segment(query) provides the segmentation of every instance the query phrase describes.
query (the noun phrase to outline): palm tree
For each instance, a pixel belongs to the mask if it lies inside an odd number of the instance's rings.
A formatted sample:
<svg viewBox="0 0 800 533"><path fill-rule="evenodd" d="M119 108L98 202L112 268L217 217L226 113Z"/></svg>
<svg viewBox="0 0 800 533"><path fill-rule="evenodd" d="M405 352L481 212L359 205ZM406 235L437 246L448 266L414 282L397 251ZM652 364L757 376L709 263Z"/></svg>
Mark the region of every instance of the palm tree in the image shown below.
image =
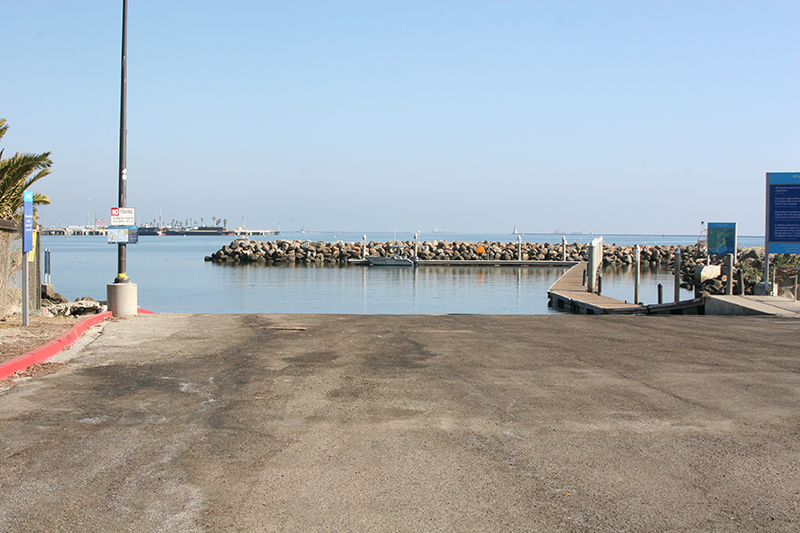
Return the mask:
<svg viewBox="0 0 800 533"><path fill-rule="evenodd" d="M9 219L20 218L23 204L23 192L29 188L32 184L50 173L52 165L49 152L41 154L17 153L12 158L2 159L4 150L0 150L0 219ZM33 205L45 205L50 203L50 199L42 193L34 193ZM9 128L4 117L0 122L0 141Z"/></svg>

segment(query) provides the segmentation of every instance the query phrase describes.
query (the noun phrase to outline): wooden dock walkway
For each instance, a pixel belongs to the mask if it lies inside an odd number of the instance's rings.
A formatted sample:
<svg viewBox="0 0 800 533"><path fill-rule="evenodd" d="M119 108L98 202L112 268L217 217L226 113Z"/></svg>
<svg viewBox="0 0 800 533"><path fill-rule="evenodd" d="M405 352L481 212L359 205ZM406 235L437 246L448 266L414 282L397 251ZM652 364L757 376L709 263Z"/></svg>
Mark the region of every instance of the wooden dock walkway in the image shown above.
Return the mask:
<svg viewBox="0 0 800 533"><path fill-rule="evenodd" d="M647 307L640 305L626 302L605 296L588 292L583 282L584 271L588 265L585 261L576 264L555 282L548 291L548 296L552 307L582 314L641 314L647 312Z"/></svg>

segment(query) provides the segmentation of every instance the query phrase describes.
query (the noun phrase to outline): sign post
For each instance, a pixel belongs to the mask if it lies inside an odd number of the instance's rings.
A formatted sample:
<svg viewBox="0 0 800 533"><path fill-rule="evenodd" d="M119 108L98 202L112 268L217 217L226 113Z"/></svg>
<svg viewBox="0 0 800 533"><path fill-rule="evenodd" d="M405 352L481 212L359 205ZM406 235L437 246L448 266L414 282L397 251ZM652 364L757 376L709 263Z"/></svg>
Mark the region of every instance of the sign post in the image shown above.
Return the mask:
<svg viewBox="0 0 800 533"><path fill-rule="evenodd" d="M29 254L33 249L33 193L30 191L23 191L23 233L22 262L22 326L29 326Z"/></svg>
<svg viewBox="0 0 800 533"><path fill-rule="evenodd" d="M118 251L118 261L117 276L113 283L107 285L107 295L109 309L114 316L135 316L138 312L137 284L132 283L126 272L126 247L130 240L130 231L135 224L133 209L128 210L126 201L127 195L126 138L126 121L127 77L127 0L123 0L122 26L121 81L120 104L120 132L118 190L119 194L118 208L112 208L111 226L115 225L115 216L118 217L116 222L118 226L128 226L128 241L124 242L117 241ZM113 233L109 228L109 237Z"/></svg>
<svg viewBox="0 0 800 533"><path fill-rule="evenodd" d="M764 278L766 295L771 295L771 286L769 280L769 255L778 253L789 254L800 254L800 172L766 173L766 210L765 243Z"/></svg>

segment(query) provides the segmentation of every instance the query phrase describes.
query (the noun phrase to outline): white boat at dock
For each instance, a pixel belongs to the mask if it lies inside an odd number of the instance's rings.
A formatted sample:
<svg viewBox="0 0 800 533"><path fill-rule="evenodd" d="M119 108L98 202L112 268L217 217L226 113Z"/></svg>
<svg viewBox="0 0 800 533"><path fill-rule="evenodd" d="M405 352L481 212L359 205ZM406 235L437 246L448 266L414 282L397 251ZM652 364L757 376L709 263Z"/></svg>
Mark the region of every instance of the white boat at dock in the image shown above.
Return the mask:
<svg viewBox="0 0 800 533"><path fill-rule="evenodd" d="M399 256L395 255L390 257L376 256L367 256L366 259L369 263L370 266L413 266L416 264L413 260L403 256Z"/></svg>
<svg viewBox="0 0 800 533"><path fill-rule="evenodd" d="M416 258L411 259L406 256L399 253L399 251L403 246L395 244L390 247L395 250L392 256L369 256L365 257L370 266L415 266L416 262Z"/></svg>

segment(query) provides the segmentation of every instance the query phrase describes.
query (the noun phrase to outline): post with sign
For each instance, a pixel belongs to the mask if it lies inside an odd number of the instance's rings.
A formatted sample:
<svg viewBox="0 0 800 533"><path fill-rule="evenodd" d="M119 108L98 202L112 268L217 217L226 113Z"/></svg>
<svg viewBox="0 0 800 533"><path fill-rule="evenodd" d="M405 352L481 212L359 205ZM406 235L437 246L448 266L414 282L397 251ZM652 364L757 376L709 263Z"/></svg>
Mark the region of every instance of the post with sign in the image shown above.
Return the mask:
<svg viewBox="0 0 800 533"><path fill-rule="evenodd" d="M120 272L114 282L108 285L108 307L114 316L135 316L138 312L138 304L137 285L131 282L124 272ZM110 223L108 229L108 243L122 247L138 243L138 229L135 223L135 209L128 207L113 207L110 211Z"/></svg>
<svg viewBox="0 0 800 533"><path fill-rule="evenodd" d="M30 191L23 191L23 233L22 262L22 326L29 326L29 296L30 292L29 283L29 252L33 251L33 193Z"/></svg>
<svg viewBox="0 0 800 533"><path fill-rule="evenodd" d="M108 233L110 242L118 245L118 272L114 282L107 285L108 308L114 316L135 316L138 312L137 284L132 283L126 272L126 246L135 242L132 238L136 234L134 209L126 207L126 187L127 181L126 158L126 102L127 84L126 79L127 73L126 66L127 44L127 0L123 0L122 32L120 122L119 171L118 181L119 199L118 207L111 209L111 219Z"/></svg>
<svg viewBox="0 0 800 533"><path fill-rule="evenodd" d="M764 289L766 295L771 295L772 287L769 281L769 255L778 253L787 254L800 254L800 172L782 172L778 173L766 173L766 223L765 234Z"/></svg>

